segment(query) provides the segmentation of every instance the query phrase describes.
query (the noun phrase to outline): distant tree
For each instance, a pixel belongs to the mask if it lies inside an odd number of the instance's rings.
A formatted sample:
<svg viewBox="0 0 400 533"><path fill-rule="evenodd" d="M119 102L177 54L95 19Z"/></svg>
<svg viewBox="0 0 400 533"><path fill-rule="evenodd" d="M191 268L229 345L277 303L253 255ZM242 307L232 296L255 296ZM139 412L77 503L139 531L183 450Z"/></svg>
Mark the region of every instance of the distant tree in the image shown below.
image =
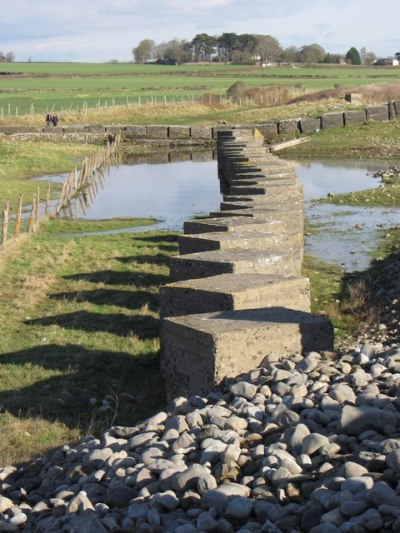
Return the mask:
<svg viewBox="0 0 400 533"><path fill-rule="evenodd" d="M111 59L107 62L110 64L117 64L120 62L116 59L114 58L112 59Z"/></svg>
<svg viewBox="0 0 400 533"><path fill-rule="evenodd" d="M372 52L368 51L364 46L362 49L361 47L360 53L361 63L364 65L369 65L373 64L376 60L377 59L376 55Z"/></svg>
<svg viewBox="0 0 400 533"><path fill-rule="evenodd" d="M351 47L347 52L345 57L348 62L353 65L361 65L361 59L360 55L358 51L355 47Z"/></svg>
<svg viewBox="0 0 400 533"><path fill-rule="evenodd" d="M157 60L161 62L171 63L181 63L190 62L192 59L192 47L190 42L183 40L174 39L167 42L163 42L159 44L154 47L154 53Z"/></svg>
<svg viewBox="0 0 400 533"><path fill-rule="evenodd" d="M247 63L255 61L254 57L256 48L256 37L252 34L242 34L237 36L236 43L233 50L231 59L239 63Z"/></svg>
<svg viewBox="0 0 400 533"><path fill-rule="evenodd" d="M324 58L323 63L332 64L340 64L343 58L344 57L340 54L335 54L327 53Z"/></svg>
<svg viewBox="0 0 400 533"><path fill-rule="evenodd" d="M395 58L398 60L400 60L400 52L396 52L395 54Z"/></svg>
<svg viewBox="0 0 400 533"><path fill-rule="evenodd" d="M139 42L137 47L132 49L132 53L136 62L139 63L145 63L152 58L153 51L155 44L154 40L149 39L145 39Z"/></svg>
<svg viewBox="0 0 400 533"><path fill-rule="evenodd" d="M315 43L303 46L300 50L300 61L303 63L318 63L323 62L324 58L326 54L325 50L319 45Z"/></svg>
<svg viewBox="0 0 400 533"><path fill-rule="evenodd" d="M282 60L287 63L293 63L300 62L300 52L295 46L291 46L283 50L282 55Z"/></svg>
<svg viewBox="0 0 400 533"><path fill-rule="evenodd" d="M15 57L13 52L3 53L1 50L0 52L0 63L11 63L15 61Z"/></svg>
<svg viewBox="0 0 400 533"><path fill-rule="evenodd" d="M217 38L205 33L195 35L191 43L193 50L194 59L196 62L201 61L210 61L212 56L215 51L215 48L217 44Z"/></svg>
<svg viewBox="0 0 400 533"><path fill-rule="evenodd" d="M231 61L233 52L237 48L238 42L238 35L235 33L223 33L217 40L217 44L220 62L222 61L227 62Z"/></svg>
<svg viewBox="0 0 400 533"><path fill-rule="evenodd" d="M255 34L256 42L256 47L255 52L259 57L261 63L274 62L282 59L283 51L277 39L269 35L261 35Z"/></svg>

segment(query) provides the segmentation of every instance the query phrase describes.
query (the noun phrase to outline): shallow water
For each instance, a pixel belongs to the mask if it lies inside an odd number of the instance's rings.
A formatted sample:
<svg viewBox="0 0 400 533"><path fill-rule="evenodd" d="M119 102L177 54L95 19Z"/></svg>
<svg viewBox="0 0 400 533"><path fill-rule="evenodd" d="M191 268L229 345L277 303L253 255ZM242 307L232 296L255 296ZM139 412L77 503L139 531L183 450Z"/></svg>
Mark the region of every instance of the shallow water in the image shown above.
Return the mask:
<svg viewBox="0 0 400 533"><path fill-rule="evenodd" d="M181 230L185 220L219 209L221 197L217 175L217 163L211 151L194 157L189 153L173 156L163 153L158 154L155 161L140 157L131 157L129 163L114 167L103 183L98 182L96 198L83 197L63 213L65 217L96 219L119 217L153 217L160 221L156 225L103 232L108 233L145 231L151 229ZM291 161L296 171L299 181L304 187L306 214L309 224L318 230L317 234L305 236L305 252L326 261L340 264L345 271L365 270L370 262L369 253L375 249L383 229L400 224L400 209L339 206L315 203L316 199L324 197L329 193L337 194L377 187L381 181L371 176L375 171L399 164L398 161L362 161L315 160L311 161ZM55 176L53 181L59 181L63 177Z"/></svg>
<svg viewBox="0 0 400 533"><path fill-rule="evenodd" d="M307 222L310 227L316 229L317 233L305 236L305 252L324 261L341 265L344 271L348 272L365 270L371 262L370 253L375 250L384 231L400 224L400 209L392 208L352 206L340 206L329 204L317 204L314 200L325 197L329 193L338 194L378 187L381 181L373 176L373 172L399 164L398 161L377 161L320 160L309 162L293 162L300 183L304 184L305 207Z"/></svg>

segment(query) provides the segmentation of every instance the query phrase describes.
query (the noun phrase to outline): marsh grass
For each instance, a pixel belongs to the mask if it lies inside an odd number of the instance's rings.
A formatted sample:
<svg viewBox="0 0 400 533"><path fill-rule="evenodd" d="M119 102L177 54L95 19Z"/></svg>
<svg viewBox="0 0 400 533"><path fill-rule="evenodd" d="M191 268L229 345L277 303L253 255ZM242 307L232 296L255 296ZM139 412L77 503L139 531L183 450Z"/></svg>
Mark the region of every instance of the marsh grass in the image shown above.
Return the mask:
<svg viewBox="0 0 400 533"><path fill-rule="evenodd" d="M0 465L29 460L51 448L76 439L90 432L97 434L115 422L128 425L162 407L164 402L164 391L158 368L159 335L158 308L158 286L168 279L168 257L176 251L176 234L166 232L126 233L96 236L64 237L62 231L68 232L68 221L51 222L21 245L17 246L2 259L0 266L0 333L2 340L0 351L0 403L4 411L0 416ZM99 229L99 222L85 221L81 230ZM120 222L101 221L102 228L114 229ZM70 229L76 231L77 223L72 222Z"/></svg>

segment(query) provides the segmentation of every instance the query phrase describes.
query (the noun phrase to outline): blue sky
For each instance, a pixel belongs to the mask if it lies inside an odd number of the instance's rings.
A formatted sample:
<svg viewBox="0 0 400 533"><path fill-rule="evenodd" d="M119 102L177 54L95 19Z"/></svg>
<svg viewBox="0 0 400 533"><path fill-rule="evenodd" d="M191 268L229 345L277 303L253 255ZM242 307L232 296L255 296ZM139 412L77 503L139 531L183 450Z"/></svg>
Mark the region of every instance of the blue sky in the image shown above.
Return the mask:
<svg viewBox="0 0 400 533"><path fill-rule="evenodd" d="M318 42L327 52L344 53L353 46L359 49L364 47L382 57L391 56L400 50L400 39L396 39L400 9L399 0L290 0L137 0L0 0L0 50L5 53L13 51L17 61L86 61L102 62L112 59L127 61L132 59L131 51L142 39L151 38L157 43L170 40L174 38L191 40L198 32L219 35L224 32L268 34L276 37L283 47L294 46L298 47Z"/></svg>

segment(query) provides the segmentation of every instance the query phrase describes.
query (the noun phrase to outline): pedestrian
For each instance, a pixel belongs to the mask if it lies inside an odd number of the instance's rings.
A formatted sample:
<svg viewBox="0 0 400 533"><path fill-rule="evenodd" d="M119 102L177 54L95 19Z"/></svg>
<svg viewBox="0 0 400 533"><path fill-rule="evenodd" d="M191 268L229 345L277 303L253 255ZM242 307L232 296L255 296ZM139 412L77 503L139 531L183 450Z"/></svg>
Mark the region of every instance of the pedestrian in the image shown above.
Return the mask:
<svg viewBox="0 0 400 533"><path fill-rule="evenodd" d="M58 123L59 119L57 114L54 114L52 117L52 122L54 127L56 127Z"/></svg>
<svg viewBox="0 0 400 533"><path fill-rule="evenodd" d="M50 126L50 123L52 123L52 118L53 118L51 114L52 113L47 112L46 115L46 126Z"/></svg>

